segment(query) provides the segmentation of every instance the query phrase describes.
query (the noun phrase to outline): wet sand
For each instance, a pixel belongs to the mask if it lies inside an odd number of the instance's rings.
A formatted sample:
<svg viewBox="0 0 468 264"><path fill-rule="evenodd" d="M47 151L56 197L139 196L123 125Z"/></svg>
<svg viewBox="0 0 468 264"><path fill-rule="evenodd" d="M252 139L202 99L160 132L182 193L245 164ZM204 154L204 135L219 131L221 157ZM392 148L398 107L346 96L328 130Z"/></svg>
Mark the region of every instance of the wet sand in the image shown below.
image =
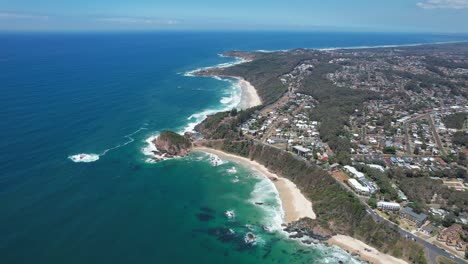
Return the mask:
<svg viewBox="0 0 468 264"><path fill-rule="evenodd" d="M282 203L282 207L284 212L284 216L283 223L289 223L304 217L315 219L316 217L312 207L312 203L303 195L294 183L287 179L270 172L267 168L255 161L254 161L218 150L204 147L196 147L192 150L214 154L223 159L229 160L242 165L255 171L259 172L273 182L279 194L280 199Z"/></svg>

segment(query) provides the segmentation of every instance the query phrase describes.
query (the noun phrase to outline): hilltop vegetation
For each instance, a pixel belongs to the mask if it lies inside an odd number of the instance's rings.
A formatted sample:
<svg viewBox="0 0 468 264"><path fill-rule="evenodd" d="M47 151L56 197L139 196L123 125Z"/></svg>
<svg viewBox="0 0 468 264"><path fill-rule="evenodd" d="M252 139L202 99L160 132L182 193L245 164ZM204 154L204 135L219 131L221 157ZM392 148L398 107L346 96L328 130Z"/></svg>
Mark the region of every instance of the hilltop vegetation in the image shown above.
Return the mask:
<svg viewBox="0 0 468 264"><path fill-rule="evenodd" d="M317 215L317 219L311 222L333 233L338 233L353 236L377 248L383 252L418 263L425 263L424 251L421 246L401 236L397 231L382 223L376 223L366 212L365 208L354 195L343 189L328 173L318 166L309 163L289 153L267 145L260 144L244 138L238 131L235 125L239 120L235 117L230 116L229 112L208 117L199 127L204 129L205 138L222 139L220 131L224 131L224 127L233 127L236 137L226 138L216 147L228 152L257 161L273 172L292 180L313 203L314 210ZM246 114L253 109L242 112ZM207 130L209 126L212 130Z"/></svg>
<svg viewBox="0 0 468 264"><path fill-rule="evenodd" d="M444 122L447 128L460 129L462 129L465 122L467 118L467 114L465 113L455 113L455 114L447 116L444 120Z"/></svg>
<svg viewBox="0 0 468 264"><path fill-rule="evenodd" d="M191 141L188 137L182 136L174 132L170 131L163 131L153 142L160 153L165 154L169 156L182 156L186 155L190 152L192 145Z"/></svg>
<svg viewBox="0 0 468 264"><path fill-rule="evenodd" d="M295 50L297 51L285 52L261 53L246 53L251 57L255 57L255 60L230 67L224 68L212 69L196 73L199 75L213 75L238 76L243 78L251 83L256 89L264 104L268 104L272 103L281 97L284 93L288 91L288 87L280 81L280 77L290 72L299 64L303 61L314 58L316 53L303 50ZM231 55L241 56L239 53L227 53L227 55Z"/></svg>

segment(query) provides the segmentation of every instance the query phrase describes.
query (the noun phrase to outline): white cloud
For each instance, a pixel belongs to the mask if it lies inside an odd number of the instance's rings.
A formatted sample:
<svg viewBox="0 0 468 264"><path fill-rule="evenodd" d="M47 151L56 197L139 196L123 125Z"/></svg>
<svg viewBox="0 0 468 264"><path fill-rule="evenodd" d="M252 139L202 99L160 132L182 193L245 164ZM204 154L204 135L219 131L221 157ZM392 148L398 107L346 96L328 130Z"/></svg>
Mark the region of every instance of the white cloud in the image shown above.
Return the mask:
<svg viewBox="0 0 468 264"><path fill-rule="evenodd" d="M425 9L467 9L468 7L468 0L424 0L423 2L419 2L418 1L417 6Z"/></svg>
<svg viewBox="0 0 468 264"><path fill-rule="evenodd" d="M37 19L46 20L50 18L47 16L35 15L20 13L14 13L0 12L0 19Z"/></svg>
<svg viewBox="0 0 468 264"><path fill-rule="evenodd" d="M147 18L143 18L123 17L114 17L112 18L102 18L96 19L96 21L103 22L115 23L124 24L129 24L148 25L171 25L178 24L178 21L174 20L166 20Z"/></svg>

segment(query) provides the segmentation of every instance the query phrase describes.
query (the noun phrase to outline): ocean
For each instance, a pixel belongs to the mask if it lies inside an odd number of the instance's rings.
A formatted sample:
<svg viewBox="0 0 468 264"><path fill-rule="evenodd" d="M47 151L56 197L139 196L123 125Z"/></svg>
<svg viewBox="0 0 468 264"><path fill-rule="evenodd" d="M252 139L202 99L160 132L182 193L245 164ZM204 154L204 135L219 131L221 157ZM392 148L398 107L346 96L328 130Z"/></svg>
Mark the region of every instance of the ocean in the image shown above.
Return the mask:
<svg viewBox="0 0 468 264"><path fill-rule="evenodd" d="M240 99L240 89L234 81L188 76L188 72L198 68L235 62L232 58L223 58L217 55L230 50L277 50L297 48L321 48L415 44L467 40L468 36L454 35L369 33L205 32L34 33L0 33L0 194L0 263L172 263L336 263L360 263L343 250L321 244L304 245L287 237L280 229L282 211L277 192L271 183L247 168L228 161L219 166L212 166L209 154L194 153L187 157L156 163L149 163L147 139L166 129L182 132L190 130L208 114L236 107ZM243 239L248 231L258 236L256 245L247 244ZM90 162L73 162L73 154L88 153ZM264 205L255 205L254 201L263 201ZM228 218L226 211L233 212Z"/></svg>

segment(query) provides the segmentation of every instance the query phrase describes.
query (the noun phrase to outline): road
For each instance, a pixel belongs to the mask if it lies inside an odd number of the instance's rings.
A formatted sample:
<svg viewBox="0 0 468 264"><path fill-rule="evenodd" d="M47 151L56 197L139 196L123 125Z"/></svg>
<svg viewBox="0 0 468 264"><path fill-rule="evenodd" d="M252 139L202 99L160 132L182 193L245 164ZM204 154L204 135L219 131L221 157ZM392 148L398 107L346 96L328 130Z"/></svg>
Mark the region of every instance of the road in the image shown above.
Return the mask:
<svg viewBox="0 0 468 264"><path fill-rule="evenodd" d="M411 152L411 146L409 140L407 125L407 123L404 123L403 125L405 136L405 141L406 151L408 155L409 155L413 154Z"/></svg>
<svg viewBox="0 0 468 264"><path fill-rule="evenodd" d="M397 228L398 232L409 239L411 239L416 242L420 244L424 247L426 251L426 255L428 259L429 263L437 264L436 258L440 255L444 256L460 264L466 264L466 261L450 253L415 235L401 228L395 224L384 218L376 213L366 204L364 205L368 208L366 210L372 217L375 221L380 222L384 221L389 225L395 228Z"/></svg>
<svg viewBox="0 0 468 264"><path fill-rule="evenodd" d="M405 137L406 147L407 154L411 155L411 149L409 143L409 139L407 127L407 124L416 120L421 119L427 119L431 128L433 137L438 147L442 154L442 155L446 156L447 154L443 146L441 141L434 124L434 120L432 115L430 114L423 114L412 118L404 122L403 126L404 126Z"/></svg>
<svg viewBox="0 0 468 264"><path fill-rule="evenodd" d="M407 231L401 228L397 225L374 212L372 208L366 203L366 198L359 196L355 193L347 188L343 183L332 177L339 184L341 188L353 194L366 208L367 213L370 214L374 221L379 222L385 223L390 226L397 229L399 233L408 238L413 240L421 245L425 248L426 253L429 263L437 264L436 258L440 255L449 258L457 263L462 264L468 263L464 260L430 243ZM266 146L275 147L257 140L253 140L257 143ZM295 158L308 162L304 158L300 157L293 153L291 153Z"/></svg>
<svg viewBox="0 0 468 264"><path fill-rule="evenodd" d="M374 221L384 223L396 229L401 234L409 239L411 239L421 245L425 248L426 253L429 263L437 264L436 258L440 255L449 258L457 263L462 264L468 263L464 260L456 256L451 254L444 250L428 242L401 228L397 225L374 212L372 208L366 203L366 198L360 196L355 193L348 188L341 182L336 179L337 178L332 177L339 185L342 189L352 194L357 197L361 204L365 206L367 213L370 214ZM286 150L265 143L257 139L249 138L257 144L261 145L275 148L284 151ZM294 158L302 161L309 162L305 159L293 153L289 152L293 155Z"/></svg>
<svg viewBox="0 0 468 264"><path fill-rule="evenodd" d="M443 147L442 143L436 129L434 124L434 120L432 115L429 115L429 119L428 119L432 130L433 136L437 144L439 149L445 157L446 156L448 155Z"/></svg>

